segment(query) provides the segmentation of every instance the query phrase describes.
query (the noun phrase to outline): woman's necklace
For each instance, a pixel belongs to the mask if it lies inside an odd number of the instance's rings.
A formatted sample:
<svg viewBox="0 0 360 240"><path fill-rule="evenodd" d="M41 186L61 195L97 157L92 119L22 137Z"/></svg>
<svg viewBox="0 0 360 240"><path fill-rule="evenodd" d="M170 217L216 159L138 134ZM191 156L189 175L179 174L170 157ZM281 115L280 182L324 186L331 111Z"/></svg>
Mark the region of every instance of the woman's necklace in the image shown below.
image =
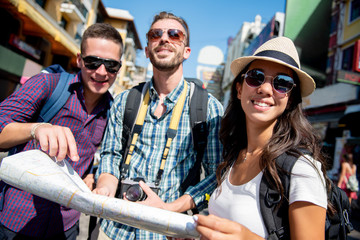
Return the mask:
<svg viewBox="0 0 360 240"><path fill-rule="evenodd" d="M246 162L247 158L247 149L245 152L245 157L244 157L242 162Z"/></svg>
<svg viewBox="0 0 360 240"><path fill-rule="evenodd" d="M242 163L246 162L248 156L250 155L251 159L252 159L257 156L259 156L257 155L261 152L257 150L254 150L250 152L249 153L248 149L245 149L243 155L242 153L243 158Z"/></svg>

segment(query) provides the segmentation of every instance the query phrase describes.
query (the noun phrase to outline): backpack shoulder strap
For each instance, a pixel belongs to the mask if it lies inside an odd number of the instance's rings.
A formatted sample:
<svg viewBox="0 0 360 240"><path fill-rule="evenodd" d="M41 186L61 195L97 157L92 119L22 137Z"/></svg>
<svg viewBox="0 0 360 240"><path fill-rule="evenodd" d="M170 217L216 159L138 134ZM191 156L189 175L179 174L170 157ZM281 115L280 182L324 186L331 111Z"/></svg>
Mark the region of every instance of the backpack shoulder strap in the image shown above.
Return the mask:
<svg viewBox="0 0 360 240"><path fill-rule="evenodd" d="M275 240L280 239L290 239L289 231L288 210L289 205L288 201L290 182L290 175L293 167L297 159L295 156L284 153L277 158L276 162L278 166L278 171L284 190L284 194L285 198L283 200L281 195L275 187L275 185L272 180L267 178L264 174L261 180L260 187L259 195L260 205L260 209L266 229L268 230L269 236L267 239Z"/></svg>
<svg viewBox="0 0 360 240"><path fill-rule="evenodd" d="M129 139L132 134L132 130L138 113L139 107L141 103L149 84L148 82L143 82L129 90L128 96L127 96L124 114L123 119L123 126L121 144L122 142L122 148L121 153L124 158L127 154L128 146L130 143Z"/></svg>
<svg viewBox="0 0 360 240"><path fill-rule="evenodd" d="M192 130L193 142L196 153L196 160L193 166L190 170L186 178L180 187L180 190L183 194L189 186L196 185L200 180L200 176L201 164L205 149L207 145L208 130L207 127L207 118L208 98L208 94L206 89L204 89L190 80L189 82L190 84L190 123Z"/></svg>
<svg viewBox="0 0 360 240"><path fill-rule="evenodd" d="M68 73L64 71L65 72L61 72L60 78L55 89L41 110L40 113L38 120L40 122L49 122L64 105L70 96L71 95L71 91L69 83L73 79L75 75L71 74Z"/></svg>
<svg viewBox="0 0 360 240"><path fill-rule="evenodd" d="M325 239L347 239L347 235L354 229L352 224L349 219L351 214L351 206L348 198L345 192L336 185L335 185L333 181L330 181L331 190L328 194L329 199L336 211L336 214L331 214L327 211L326 217L325 230Z"/></svg>
<svg viewBox="0 0 360 240"><path fill-rule="evenodd" d="M207 90L192 82L188 82L190 83L190 113L190 121L192 129L199 123L202 122L206 122L207 116L208 97L208 93Z"/></svg>

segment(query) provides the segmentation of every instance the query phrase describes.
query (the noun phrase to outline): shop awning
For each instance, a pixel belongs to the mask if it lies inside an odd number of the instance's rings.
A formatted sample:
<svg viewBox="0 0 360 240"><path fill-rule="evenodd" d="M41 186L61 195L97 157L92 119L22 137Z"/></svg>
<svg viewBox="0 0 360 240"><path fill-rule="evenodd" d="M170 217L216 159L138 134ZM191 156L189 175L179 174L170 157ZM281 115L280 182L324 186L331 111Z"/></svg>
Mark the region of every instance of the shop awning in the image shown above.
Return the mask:
<svg viewBox="0 0 360 240"><path fill-rule="evenodd" d="M344 113L344 115L343 117L339 119L339 125L344 125L345 130L346 129L350 129L352 137L353 136L359 136L360 134L360 104L356 104L358 105L352 105L348 106Z"/></svg>

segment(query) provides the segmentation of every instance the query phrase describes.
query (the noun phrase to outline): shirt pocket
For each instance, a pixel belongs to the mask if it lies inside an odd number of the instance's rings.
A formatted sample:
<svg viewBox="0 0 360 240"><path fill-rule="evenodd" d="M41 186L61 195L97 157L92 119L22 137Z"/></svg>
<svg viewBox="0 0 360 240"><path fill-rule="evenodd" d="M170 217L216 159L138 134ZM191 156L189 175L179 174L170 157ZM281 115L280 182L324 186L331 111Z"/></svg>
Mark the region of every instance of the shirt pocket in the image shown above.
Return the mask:
<svg viewBox="0 0 360 240"><path fill-rule="evenodd" d="M105 129L107 121L105 120L107 119L98 119L97 121L96 119L94 133L91 137L91 142L96 146L98 146L101 142Z"/></svg>

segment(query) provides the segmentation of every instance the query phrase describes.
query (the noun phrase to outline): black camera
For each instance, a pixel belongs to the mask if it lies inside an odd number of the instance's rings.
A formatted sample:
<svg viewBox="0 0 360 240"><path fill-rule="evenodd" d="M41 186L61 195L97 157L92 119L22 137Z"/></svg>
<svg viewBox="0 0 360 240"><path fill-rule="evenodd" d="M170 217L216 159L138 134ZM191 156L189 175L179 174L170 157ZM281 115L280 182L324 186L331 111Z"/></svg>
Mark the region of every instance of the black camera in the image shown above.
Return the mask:
<svg viewBox="0 0 360 240"><path fill-rule="evenodd" d="M126 193L126 198L131 201L135 202L136 201L142 201L146 199L147 197L146 193L143 190L140 186L139 183L140 180L145 181L143 178L139 177L135 178L128 179L130 178L128 178L121 180L121 185L120 198L123 198L123 193ZM147 183L148 186L157 194L158 194L159 187L155 186L155 184L153 183Z"/></svg>

